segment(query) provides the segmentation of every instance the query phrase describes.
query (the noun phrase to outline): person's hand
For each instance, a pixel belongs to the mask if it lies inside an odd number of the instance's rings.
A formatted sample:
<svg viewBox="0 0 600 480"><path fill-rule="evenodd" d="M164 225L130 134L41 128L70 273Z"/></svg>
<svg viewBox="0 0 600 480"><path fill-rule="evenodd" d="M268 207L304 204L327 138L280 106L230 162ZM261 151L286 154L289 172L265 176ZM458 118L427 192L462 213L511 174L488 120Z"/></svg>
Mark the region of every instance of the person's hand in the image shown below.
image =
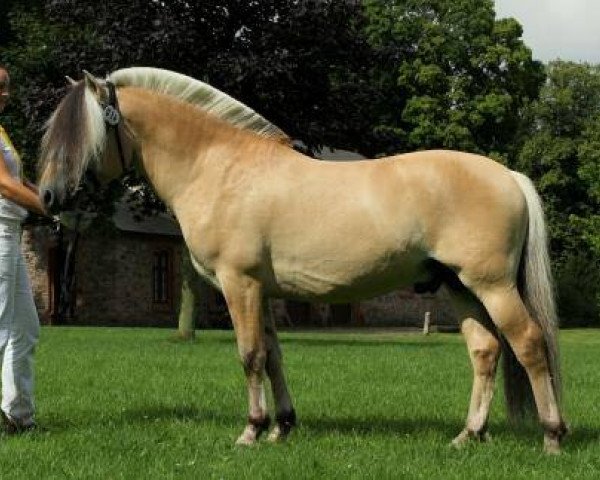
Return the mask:
<svg viewBox="0 0 600 480"><path fill-rule="evenodd" d="M96 214L87 212L75 211L64 211L59 214L54 216L54 220L59 222L66 227L71 230L80 231L84 231L89 227L96 216Z"/></svg>

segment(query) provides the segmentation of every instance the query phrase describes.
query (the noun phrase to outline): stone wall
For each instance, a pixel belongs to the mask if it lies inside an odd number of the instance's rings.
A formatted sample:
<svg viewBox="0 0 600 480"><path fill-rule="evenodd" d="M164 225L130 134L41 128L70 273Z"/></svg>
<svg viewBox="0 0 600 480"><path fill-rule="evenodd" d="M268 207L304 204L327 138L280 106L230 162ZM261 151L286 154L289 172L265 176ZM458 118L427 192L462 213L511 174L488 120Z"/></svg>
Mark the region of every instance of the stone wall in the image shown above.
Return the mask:
<svg viewBox="0 0 600 480"><path fill-rule="evenodd" d="M429 311L431 325L440 325L450 329L457 326L448 297L443 287L434 295L430 294L422 295L415 294L411 289L395 291L361 303L361 313L364 318L365 325L375 326L422 327L425 315Z"/></svg>
<svg viewBox="0 0 600 480"><path fill-rule="evenodd" d="M152 326L177 326L176 312L179 303L180 287L180 269L182 244L179 238L159 237L150 238L143 235L125 234L113 239L101 239L85 238L80 242L77 259L76 287L77 295L76 314L74 322L78 324ZM171 252L171 302L163 305L153 303L153 253L158 250L167 250Z"/></svg>

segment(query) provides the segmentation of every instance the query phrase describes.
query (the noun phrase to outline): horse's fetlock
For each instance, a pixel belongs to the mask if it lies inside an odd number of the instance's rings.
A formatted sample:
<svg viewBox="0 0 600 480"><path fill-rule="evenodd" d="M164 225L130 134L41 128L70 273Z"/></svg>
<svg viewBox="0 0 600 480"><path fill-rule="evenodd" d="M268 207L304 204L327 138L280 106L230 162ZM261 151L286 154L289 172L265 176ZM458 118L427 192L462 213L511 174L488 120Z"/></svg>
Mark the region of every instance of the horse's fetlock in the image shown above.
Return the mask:
<svg viewBox="0 0 600 480"><path fill-rule="evenodd" d="M561 439L568 434L568 428L566 424L565 424L563 420L558 420L560 421L552 422L546 421L542 423L545 432L548 437L555 440L560 442Z"/></svg>
<svg viewBox="0 0 600 480"><path fill-rule="evenodd" d="M248 419L248 424L252 426L255 430L256 434L256 439L258 439L262 433L268 429L271 423L271 419L269 415L265 415L261 417L257 417L249 416Z"/></svg>
<svg viewBox="0 0 600 480"><path fill-rule="evenodd" d="M278 413L276 417L276 421L283 435L287 435L296 425L297 420L295 410L292 408L290 411Z"/></svg>
<svg viewBox="0 0 600 480"><path fill-rule="evenodd" d="M474 439L478 441L484 442L488 440L489 436L488 431L488 426L486 421L484 424L476 428L468 428L469 436Z"/></svg>

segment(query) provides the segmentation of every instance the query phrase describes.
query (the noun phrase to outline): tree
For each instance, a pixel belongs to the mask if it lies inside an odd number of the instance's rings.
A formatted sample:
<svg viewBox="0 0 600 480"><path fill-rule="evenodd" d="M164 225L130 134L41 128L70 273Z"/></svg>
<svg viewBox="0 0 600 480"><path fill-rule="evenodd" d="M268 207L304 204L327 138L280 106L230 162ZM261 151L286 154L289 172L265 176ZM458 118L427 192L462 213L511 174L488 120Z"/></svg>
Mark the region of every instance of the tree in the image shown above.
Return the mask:
<svg viewBox="0 0 600 480"><path fill-rule="evenodd" d="M599 259L600 257L600 113L597 113L586 122L586 126L582 133L582 142L578 149L578 154L580 162L577 172L581 182L587 190L589 206L584 217L580 217L585 241L589 244ZM597 302L600 304L600 297Z"/></svg>
<svg viewBox="0 0 600 480"><path fill-rule="evenodd" d="M600 182L600 157L598 151L600 144L600 66L557 61L549 64L547 68L548 79L540 94L540 98L531 104L525 115L528 127L523 132L524 137L518 157L516 167L533 178L544 200L551 238L551 247L558 279L561 311L564 320L573 324L587 324L598 321L600 313L600 260Z"/></svg>
<svg viewBox="0 0 600 480"><path fill-rule="evenodd" d="M574 63L557 61L549 64L547 69L548 79L540 94L540 98L532 104L526 113L528 127L515 165L534 179L545 201L552 237L552 249L555 255L562 255L583 249L589 249L590 245L581 231L582 223L594 218L599 210L598 157L596 150L600 137L600 67Z"/></svg>
<svg viewBox="0 0 600 480"><path fill-rule="evenodd" d="M370 54L362 28L362 10L358 2L276 0L272 2L255 2L228 0L218 3L175 0L159 2L112 0L100 3L91 1L55 0L48 3L48 12L51 19L68 27L84 27L89 30L88 37L99 41L91 56L78 48L78 54L63 57L64 71L78 72L84 67L101 73L132 65L145 65L171 69L206 81L250 106L311 149L317 149L325 143L332 145L351 143L348 128L331 128L344 125L345 111L349 111L356 117L363 93L353 82L357 74L368 67ZM67 52L68 44L59 50Z"/></svg>
<svg viewBox="0 0 600 480"><path fill-rule="evenodd" d="M512 153L511 147L518 131L520 113L530 100L536 98L544 76L542 64L531 59L531 51L523 44L521 26L513 19L495 20L492 0L365 0L368 19L367 31L370 43L377 50L378 58L372 77L384 93L378 118L372 133L373 137L382 136L385 141L374 145L384 152L444 147L483 153L507 161Z"/></svg>

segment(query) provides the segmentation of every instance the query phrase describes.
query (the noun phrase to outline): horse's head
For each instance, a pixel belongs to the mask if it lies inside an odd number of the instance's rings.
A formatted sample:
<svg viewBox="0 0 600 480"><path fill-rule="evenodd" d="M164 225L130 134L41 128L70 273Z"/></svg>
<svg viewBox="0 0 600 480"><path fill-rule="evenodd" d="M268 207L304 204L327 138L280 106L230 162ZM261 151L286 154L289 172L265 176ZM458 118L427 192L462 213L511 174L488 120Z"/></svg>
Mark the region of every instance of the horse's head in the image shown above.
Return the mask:
<svg viewBox="0 0 600 480"><path fill-rule="evenodd" d="M71 81L70 89L48 121L42 141L39 163L39 187L41 201L49 213L57 213L64 210L77 208L78 199L83 193L95 190L98 186L122 175L131 163L133 145L131 132L124 121L119 110L115 87L110 82L101 80L85 72L84 80L77 82Z"/></svg>

